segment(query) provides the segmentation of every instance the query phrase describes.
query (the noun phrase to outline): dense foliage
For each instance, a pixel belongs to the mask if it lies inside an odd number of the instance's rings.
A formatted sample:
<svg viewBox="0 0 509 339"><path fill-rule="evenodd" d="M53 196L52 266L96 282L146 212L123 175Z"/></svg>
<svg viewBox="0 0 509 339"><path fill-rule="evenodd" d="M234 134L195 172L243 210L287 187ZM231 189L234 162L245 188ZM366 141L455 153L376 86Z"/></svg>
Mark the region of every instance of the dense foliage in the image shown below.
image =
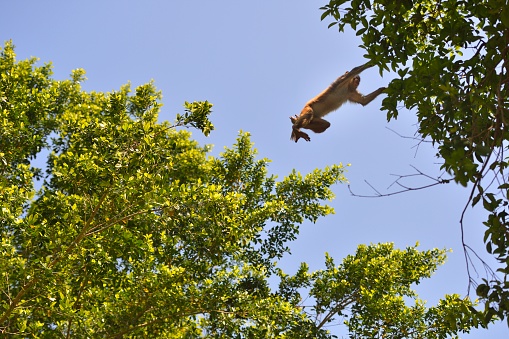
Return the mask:
<svg viewBox="0 0 509 339"><path fill-rule="evenodd" d="M455 182L471 188L467 204L475 205L481 201L489 216L485 222L486 228L484 239L487 250L495 256L501 265L500 272L503 277L489 276L477 286L477 294L486 300L487 321L496 313L500 318L509 317L509 206L508 158L506 154L509 137L509 7L506 0L409 0L399 1L377 0L331 0L323 9L322 19L329 18L333 19L331 26L337 25L342 32L348 25L361 36L367 57L383 69L397 72L399 77L391 82L387 92L388 96L382 103L389 119L396 119L402 106L416 112L419 121L418 132L438 146L438 157L443 160L442 168L450 174ZM465 243L465 251L470 250Z"/></svg>
<svg viewBox="0 0 509 339"><path fill-rule="evenodd" d="M444 250L419 251L414 247L399 251L390 244L362 246L338 266L327 255L325 269L310 273L304 263L295 275L288 275L277 267L277 260L288 253L288 243L298 235L299 226L306 220L313 221L334 211L322 202L332 199L331 185L344 181L343 166L337 165L302 176L294 171L280 181L267 173L268 159L258 160L247 133L241 133L234 145L216 158L207 156L208 147L200 147L185 129L178 132L177 126L194 126L206 134L214 129L208 118L212 106L207 102L185 103L185 113L178 115L176 123L157 122L161 95L151 83L138 87L133 94L127 85L112 93L85 92L79 87L84 78L84 70L75 70L68 81L51 80L51 65L36 67L35 59L16 61L12 43L7 43L0 54L0 251L0 335L24 338L121 338L198 338L202 337L243 338L330 338L326 325L344 318L351 335L373 337L442 338L483 325L471 302L456 295L446 296L437 306L426 308L410 287L432 274L445 258ZM33 167L32 159L48 148L46 172ZM40 188L35 188L36 178L41 180Z"/></svg>

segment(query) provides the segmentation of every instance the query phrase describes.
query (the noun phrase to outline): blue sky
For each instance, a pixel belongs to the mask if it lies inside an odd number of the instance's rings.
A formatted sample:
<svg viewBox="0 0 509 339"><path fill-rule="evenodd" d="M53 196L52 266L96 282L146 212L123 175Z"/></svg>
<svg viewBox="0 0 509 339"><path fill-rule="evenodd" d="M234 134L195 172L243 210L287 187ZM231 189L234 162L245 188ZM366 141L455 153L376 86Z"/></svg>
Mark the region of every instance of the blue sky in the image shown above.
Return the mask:
<svg viewBox="0 0 509 339"><path fill-rule="evenodd" d="M440 175L436 151L428 144L417 145L416 141L399 137L391 129L402 135L412 136L416 129L415 112L403 111L396 122L387 123L385 112L380 111L381 96L365 107L348 103L326 118L333 124L324 134L310 134L312 142L290 142L291 125L288 116L299 113L306 101L320 92L345 71L365 62L359 39L353 32L339 33L335 28L327 29L328 21L320 22L320 8L326 0L226 1L151 1L32 1L1 1L0 43L12 38L19 59L35 56L43 62L53 62L56 80L67 78L73 68L85 68L88 80L82 85L85 90L112 91L129 81L135 87L153 79L163 94L163 107L160 119L173 121L176 113L183 113L183 102L207 100L215 105L211 119L216 128L207 139L195 130L192 136L201 143L214 145L211 155L218 155L225 146L232 146L240 130L250 132L260 157L272 159L268 170L281 178L295 169L303 174L336 163L351 164L346 174L353 191L359 194L374 194L366 181L385 194L398 175L415 173L411 165L432 176ZM432 278L416 287L421 296L431 306L446 293L466 294L468 280L462 248L459 220L469 194L468 189L451 184L384 198L358 198L351 195L345 184L333 187L337 198L331 203L337 214L303 226L298 240L291 244L292 255L279 263L291 273L305 260L313 271L323 267L325 251L339 263L343 257L354 252L358 244L394 242L400 249L420 242L420 249L439 248L452 249L447 261ZM482 240L484 211L480 208L466 212L465 241L488 261L494 263L485 252ZM386 72L381 78L376 68L364 72L359 90L366 94L388 83L394 75ZM508 338L509 330L502 323L487 330L477 330L461 338ZM405 184L416 186L430 182L415 178ZM340 325L335 331L344 335Z"/></svg>

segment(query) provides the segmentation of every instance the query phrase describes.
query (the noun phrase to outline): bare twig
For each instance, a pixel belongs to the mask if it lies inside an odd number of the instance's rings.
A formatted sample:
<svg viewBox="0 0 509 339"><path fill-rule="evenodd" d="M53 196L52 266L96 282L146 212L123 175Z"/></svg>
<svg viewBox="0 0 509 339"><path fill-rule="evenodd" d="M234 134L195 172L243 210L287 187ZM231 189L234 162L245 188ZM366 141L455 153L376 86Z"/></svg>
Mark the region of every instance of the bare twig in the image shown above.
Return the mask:
<svg viewBox="0 0 509 339"><path fill-rule="evenodd" d="M388 127L386 127L386 128L401 138L415 140L419 142L411 148L416 148L416 150L414 156L415 158L416 156L418 151L421 144L422 143L432 143L432 141L430 140L425 140L425 139L421 137L411 136L405 136L392 129Z"/></svg>
<svg viewBox="0 0 509 339"><path fill-rule="evenodd" d="M401 190L393 192L385 193L380 193L375 187L365 180L366 184L371 187L371 189L376 193L373 195L361 195L354 193L349 185L348 187L350 192L353 196L367 198L375 198L386 197L409 192L429 188L438 185L445 184L449 183L451 179L442 179L441 176L437 177L436 178L426 174L419 170L414 166L410 166L418 173L403 175L399 175L393 174L393 176L399 177L386 189L390 189L392 186L396 185L402 188ZM407 186L400 181L411 177L424 177L434 182L430 184L425 185L416 187Z"/></svg>

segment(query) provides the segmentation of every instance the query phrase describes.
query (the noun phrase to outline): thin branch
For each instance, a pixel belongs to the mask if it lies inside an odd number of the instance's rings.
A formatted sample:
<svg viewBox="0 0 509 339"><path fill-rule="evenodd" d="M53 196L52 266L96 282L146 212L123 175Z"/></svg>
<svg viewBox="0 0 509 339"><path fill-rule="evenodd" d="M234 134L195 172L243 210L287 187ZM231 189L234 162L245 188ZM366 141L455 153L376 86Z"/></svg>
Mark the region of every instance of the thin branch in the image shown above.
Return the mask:
<svg viewBox="0 0 509 339"><path fill-rule="evenodd" d="M375 195L361 195L354 193L349 185L348 187L351 194L356 197L371 198L375 198L386 197L409 192L410 191L415 191L429 188L437 185L446 184L450 183L451 179L442 179L441 176L436 178L426 174L419 170L414 166L410 166L418 173L403 175L392 175L399 177L386 189L390 189L392 186L396 185L404 189L398 191L387 193L380 193L375 187L365 180L366 184L375 192ZM427 185L416 187L411 187L402 183L401 184L401 180L412 177L416 177L416 176L428 178L434 182Z"/></svg>
<svg viewBox="0 0 509 339"><path fill-rule="evenodd" d="M405 136L392 129L388 127L384 127L389 130L398 136L405 139L409 139L419 141L419 144L424 142L425 143L432 143L432 141L430 140L426 140L423 138L421 138L413 136Z"/></svg>
<svg viewBox="0 0 509 339"><path fill-rule="evenodd" d="M346 298L337 304L336 306L332 307L330 311L317 326L317 330L323 327L327 322L331 321L334 315L345 309L348 305L352 303L356 300L358 296L358 292L354 292L352 295Z"/></svg>
<svg viewBox="0 0 509 339"><path fill-rule="evenodd" d="M472 277L471 271L471 267L476 271L475 266L470 257L469 251L474 254L477 258L483 265L489 274L494 279L498 279L494 271L490 267L465 241L464 220L465 215L468 208L471 204L474 197L475 192L479 187L482 180L487 174L486 168L488 167L490 157L494 153L490 153L486 158L483 165L480 169L479 174L471 190L468 198L462 211L461 216L459 222L460 223L461 239L465 260L467 273L469 280L467 288L467 294L469 294L471 286L475 285L475 281Z"/></svg>
<svg viewBox="0 0 509 339"><path fill-rule="evenodd" d="M421 138L413 136L405 136L388 127L386 127L386 128L401 138L405 139L409 139L418 141L418 143L411 148L416 148L416 150L414 156L415 158L417 155L417 153L422 142L423 143L432 143L432 141L430 140L426 140L423 138Z"/></svg>
<svg viewBox="0 0 509 339"><path fill-rule="evenodd" d="M100 224L90 229L90 231L86 233L86 236L89 236L93 234L101 232L110 227L121 222L126 222L130 220L134 217L138 215L156 212L161 210L164 208L158 208L156 209L152 209L137 211L114 220L108 223L106 223Z"/></svg>

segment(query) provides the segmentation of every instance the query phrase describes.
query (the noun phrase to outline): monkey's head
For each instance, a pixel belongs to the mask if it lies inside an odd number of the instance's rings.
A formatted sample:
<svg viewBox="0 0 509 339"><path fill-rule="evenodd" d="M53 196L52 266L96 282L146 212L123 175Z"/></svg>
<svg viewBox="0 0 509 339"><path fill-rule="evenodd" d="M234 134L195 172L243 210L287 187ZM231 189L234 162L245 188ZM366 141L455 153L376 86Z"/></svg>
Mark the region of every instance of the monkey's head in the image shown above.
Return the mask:
<svg viewBox="0 0 509 339"><path fill-rule="evenodd" d="M356 91L360 83L360 77L358 74L351 79L349 86L350 91Z"/></svg>

